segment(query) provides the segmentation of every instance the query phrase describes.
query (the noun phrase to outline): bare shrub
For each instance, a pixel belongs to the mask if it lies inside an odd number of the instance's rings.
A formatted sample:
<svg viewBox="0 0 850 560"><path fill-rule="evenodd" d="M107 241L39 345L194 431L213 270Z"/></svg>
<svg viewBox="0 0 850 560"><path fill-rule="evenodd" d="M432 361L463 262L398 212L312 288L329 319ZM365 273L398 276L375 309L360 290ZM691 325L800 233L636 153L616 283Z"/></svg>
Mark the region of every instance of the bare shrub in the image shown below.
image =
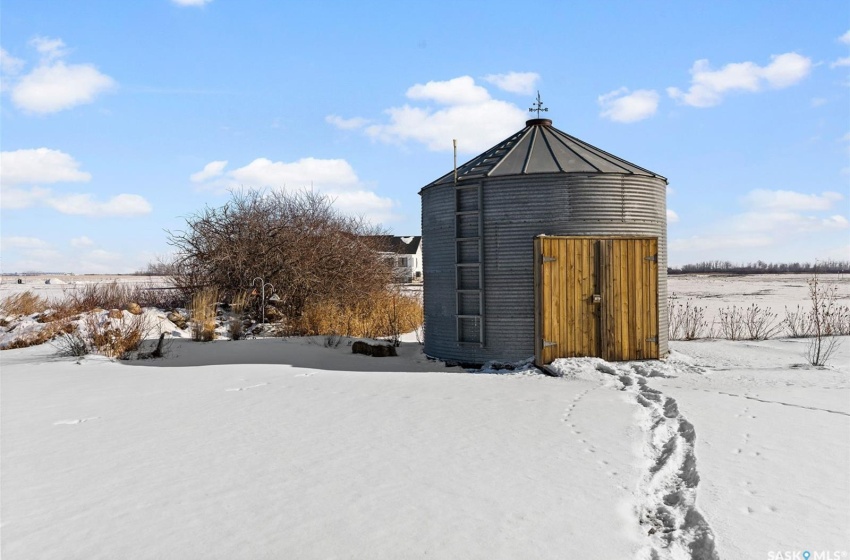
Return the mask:
<svg viewBox="0 0 850 560"><path fill-rule="evenodd" d="M825 366L837 348L839 340L836 336L838 334L834 329L835 316L839 307L836 303L837 297L837 286L833 283L822 283L816 273L808 282L811 308L810 314L812 327L811 336L806 352L806 359L811 365Z"/></svg>
<svg viewBox="0 0 850 560"><path fill-rule="evenodd" d="M51 343L56 349L59 356L78 357L87 355L91 350L88 339L76 327L70 332L63 332L56 336Z"/></svg>
<svg viewBox="0 0 850 560"><path fill-rule="evenodd" d="M9 295L0 300L0 311L7 315L20 315L24 316L38 313L42 313L51 307L49 302L44 298L35 294L28 290L27 291Z"/></svg>
<svg viewBox="0 0 850 560"><path fill-rule="evenodd" d="M683 304L677 300L674 293L668 300L668 320L669 338L672 340L693 340L706 337L708 330L708 323L705 317L705 312L706 308L691 304L690 298Z"/></svg>
<svg viewBox="0 0 850 560"><path fill-rule="evenodd" d="M230 201L220 208L207 208L187 218L185 231L168 232L169 242L176 250L172 283L188 295L205 286L218 290L224 302L232 302L240 293L251 289L253 279L259 277L274 285L280 300L276 305L286 319L298 321L309 306L319 304L352 307L358 298L383 290L392 281L392 266L381 256L376 235L383 232L360 219L343 215L334 209L330 198L313 192L249 191L232 192Z"/></svg>
<svg viewBox="0 0 850 560"><path fill-rule="evenodd" d="M111 318L105 313L91 313L84 318L85 334L91 348L99 353L112 358L126 359L130 353L137 350L148 333L147 323L144 315L134 315L126 313L122 314L121 318Z"/></svg>
<svg viewBox="0 0 850 560"><path fill-rule="evenodd" d="M845 336L850 335L850 307L846 306L840 306L836 305L830 317L831 319L831 331L836 335Z"/></svg>
<svg viewBox="0 0 850 560"><path fill-rule="evenodd" d="M810 310L805 310L799 305L793 310L789 310L786 306L785 311L785 317L781 324L785 329L787 335L792 338L802 338L811 336L812 323Z"/></svg>
<svg viewBox="0 0 850 560"><path fill-rule="evenodd" d="M746 316L744 308L740 307L734 306L719 309L717 318L718 328L718 334L729 340L739 340L743 338L746 331Z"/></svg>
<svg viewBox="0 0 850 560"><path fill-rule="evenodd" d="M241 319L234 317L229 320L227 330L228 334L231 340L239 340L245 338L245 332L243 323Z"/></svg>
<svg viewBox="0 0 850 560"><path fill-rule="evenodd" d="M215 311L217 300L217 291L213 288L204 288L195 293L192 298L191 311L191 329L193 340L198 341L212 341L215 337Z"/></svg>
<svg viewBox="0 0 850 560"><path fill-rule="evenodd" d="M782 324L776 321L778 315L772 312L771 307L761 308L756 304L752 304L744 311L744 320L748 339L753 340L765 340L770 338L776 334L781 330Z"/></svg>
<svg viewBox="0 0 850 560"><path fill-rule="evenodd" d="M324 341L324 346L328 348L337 348L340 344L342 340L342 336L338 334L334 333L330 333L325 336Z"/></svg>

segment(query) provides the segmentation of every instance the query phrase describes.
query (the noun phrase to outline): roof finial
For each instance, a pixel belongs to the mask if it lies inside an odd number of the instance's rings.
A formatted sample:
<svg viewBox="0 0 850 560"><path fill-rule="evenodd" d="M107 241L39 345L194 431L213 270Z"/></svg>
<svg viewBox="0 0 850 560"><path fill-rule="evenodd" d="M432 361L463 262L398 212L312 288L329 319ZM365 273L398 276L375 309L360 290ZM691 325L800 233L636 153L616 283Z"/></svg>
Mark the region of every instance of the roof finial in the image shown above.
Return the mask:
<svg viewBox="0 0 850 560"><path fill-rule="evenodd" d="M534 103L535 107L529 108L529 112L537 111L537 117L540 118L540 111L548 112L548 108L544 108L541 98L539 90L538 89L536 102Z"/></svg>

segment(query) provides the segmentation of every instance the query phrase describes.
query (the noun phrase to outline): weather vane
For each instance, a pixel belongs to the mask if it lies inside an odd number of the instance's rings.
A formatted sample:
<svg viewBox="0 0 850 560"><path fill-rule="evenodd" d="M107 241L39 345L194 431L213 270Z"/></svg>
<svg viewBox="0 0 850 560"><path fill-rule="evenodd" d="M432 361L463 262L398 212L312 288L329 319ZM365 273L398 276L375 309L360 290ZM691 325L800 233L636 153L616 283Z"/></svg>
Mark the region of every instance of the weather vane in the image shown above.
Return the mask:
<svg viewBox="0 0 850 560"><path fill-rule="evenodd" d="M544 108L541 98L539 90L538 89L537 95L537 99L535 103L534 102L535 107L529 108L529 112L537 111L537 117L540 118L540 111L548 112L548 108Z"/></svg>

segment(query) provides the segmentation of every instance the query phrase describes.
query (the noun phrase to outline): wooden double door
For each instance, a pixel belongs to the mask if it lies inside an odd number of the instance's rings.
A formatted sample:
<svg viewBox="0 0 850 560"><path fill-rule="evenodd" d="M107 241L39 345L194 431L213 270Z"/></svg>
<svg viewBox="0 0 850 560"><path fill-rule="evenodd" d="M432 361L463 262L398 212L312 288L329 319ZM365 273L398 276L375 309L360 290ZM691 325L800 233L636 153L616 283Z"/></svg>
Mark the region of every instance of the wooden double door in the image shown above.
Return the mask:
<svg viewBox="0 0 850 560"><path fill-rule="evenodd" d="M535 358L538 365L545 365L558 358L592 356L611 361L657 359L659 355L658 330L658 238L582 237L560 237L540 236L535 239Z"/></svg>

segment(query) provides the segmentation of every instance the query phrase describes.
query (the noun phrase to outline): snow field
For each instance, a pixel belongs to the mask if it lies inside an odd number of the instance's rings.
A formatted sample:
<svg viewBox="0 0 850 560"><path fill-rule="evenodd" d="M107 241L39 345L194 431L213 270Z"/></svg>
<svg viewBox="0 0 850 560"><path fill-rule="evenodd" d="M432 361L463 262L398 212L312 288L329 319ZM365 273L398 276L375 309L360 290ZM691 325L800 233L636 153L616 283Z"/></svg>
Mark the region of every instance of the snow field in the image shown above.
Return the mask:
<svg viewBox="0 0 850 560"><path fill-rule="evenodd" d="M132 367L98 358L56 360L43 347L4 352L2 407L3 441L3 558L424 558L539 558L560 555L599 558L631 558L643 545L633 511L633 485L640 475L633 444L641 429L634 422L634 409L619 390L591 380L570 381L537 375L472 375L464 373L343 372L258 364L193 367ZM305 345L300 351L334 352L322 347Z"/></svg>
<svg viewBox="0 0 850 560"><path fill-rule="evenodd" d="M811 368L804 358L807 339L673 341L667 361L612 363L587 358L557 361L553 366L565 377L551 378L523 368L509 375L473 374L426 359L417 343L403 344L397 358L373 358L351 354L347 344L325 349L322 338L191 342L156 310L146 312L172 339L165 359L115 362L99 357L57 358L49 345L0 352L0 501L2 558L130 558L561 558L661 560L760 559L779 552L835 551L850 559L850 340L845 336L828 368ZM781 313L783 306L805 305L805 278L674 277L700 306L769 305ZM842 304L848 304L848 283L840 278Z"/></svg>

